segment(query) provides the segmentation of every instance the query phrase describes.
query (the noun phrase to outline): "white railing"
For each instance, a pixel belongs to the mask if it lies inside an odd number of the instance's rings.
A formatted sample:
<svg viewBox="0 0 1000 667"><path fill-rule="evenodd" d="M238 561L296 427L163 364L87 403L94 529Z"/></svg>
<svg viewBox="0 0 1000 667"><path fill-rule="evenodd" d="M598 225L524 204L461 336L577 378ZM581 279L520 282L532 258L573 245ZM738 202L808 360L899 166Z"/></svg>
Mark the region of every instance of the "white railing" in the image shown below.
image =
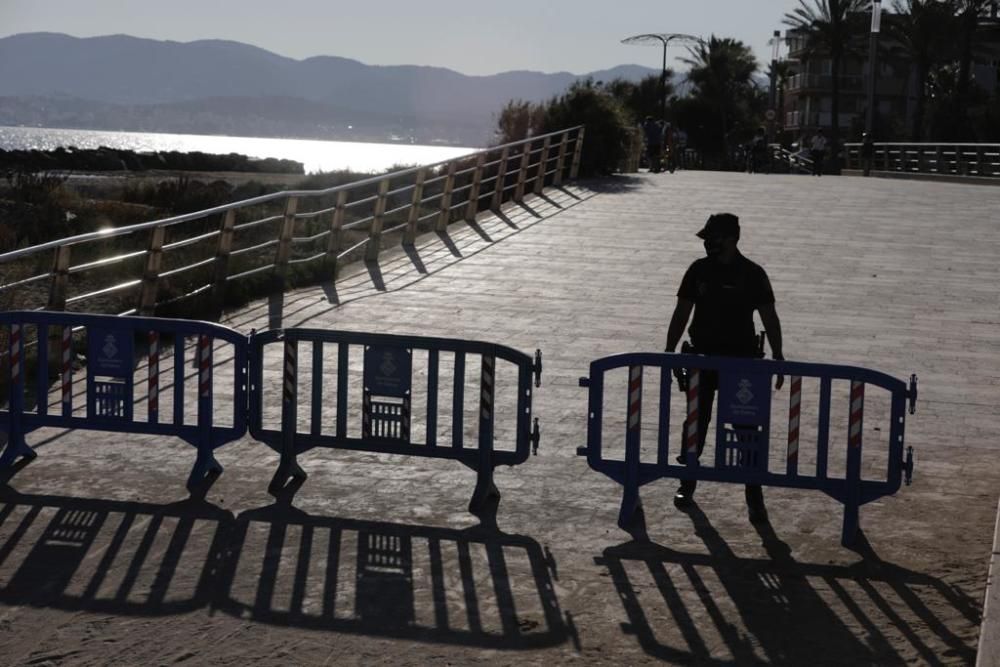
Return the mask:
<svg viewBox="0 0 1000 667"><path fill-rule="evenodd" d="M187 301L200 295L215 307L223 306L228 290L242 288L251 292L284 287L291 274L303 273L315 280L333 279L339 263L363 258L374 261L390 236L399 234L403 245L412 245L417 233L445 230L450 221L473 220L480 210L499 210L504 201L521 201L527 192L540 193L546 185L560 186L565 178L577 178L585 129L581 126L486 149L455 159L385 174L318 191L285 191L159 220L82 234L0 254L0 297L18 289L19 307L151 315L167 307L188 309Z"/></svg>
<svg viewBox="0 0 1000 667"><path fill-rule="evenodd" d="M1000 144L967 143L875 143L870 168L875 171L994 178L1000 177ZM847 143L845 147L847 169L863 170L865 166L861 153L862 143Z"/></svg>

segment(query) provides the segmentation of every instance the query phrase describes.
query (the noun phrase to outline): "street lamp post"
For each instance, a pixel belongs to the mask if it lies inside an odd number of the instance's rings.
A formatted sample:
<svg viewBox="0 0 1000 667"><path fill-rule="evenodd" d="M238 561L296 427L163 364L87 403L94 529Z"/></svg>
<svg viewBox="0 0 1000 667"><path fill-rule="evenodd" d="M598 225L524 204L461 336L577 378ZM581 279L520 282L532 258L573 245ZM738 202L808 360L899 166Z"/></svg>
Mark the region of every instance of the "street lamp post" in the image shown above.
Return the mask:
<svg viewBox="0 0 1000 667"><path fill-rule="evenodd" d="M661 120L666 118L666 110L667 48L672 41L695 42L701 42L700 38L689 35L676 33L662 33L660 34L644 34L632 36L622 40L622 44L640 44L644 45L657 44L662 44L663 51L662 66L660 78L660 110Z"/></svg>
<svg viewBox="0 0 1000 667"><path fill-rule="evenodd" d="M770 75L769 108L768 121L768 135L771 142L775 142L776 115L782 112L777 107L777 80L778 76L777 71L780 54L781 30L775 30L770 41L772 48L772 57Z"/></svg>
<svg viewBox="0 0 1000 667"><path fill-rule="evenodd" d="M873 129L875 106L877 67L877 46L880 29L881 13L881 0L874 0L872 4L872 14L869 49L869 72L867 96L868 100L865 127L866 132L871 138ZM839 122L839 119L834 119L834 122Z"/></svg>

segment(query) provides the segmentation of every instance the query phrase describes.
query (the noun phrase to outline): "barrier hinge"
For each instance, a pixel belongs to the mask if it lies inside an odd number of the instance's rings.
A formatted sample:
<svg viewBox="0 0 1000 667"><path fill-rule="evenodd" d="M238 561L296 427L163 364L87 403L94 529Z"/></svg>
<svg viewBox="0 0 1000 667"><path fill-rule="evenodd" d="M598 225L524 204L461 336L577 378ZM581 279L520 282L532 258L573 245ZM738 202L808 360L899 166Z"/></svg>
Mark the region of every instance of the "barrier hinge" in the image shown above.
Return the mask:
<svg viewBox="0 0 1000 667"><path fill-rule="evenodd" d="M579 386L581 387L588 388L590 385L590 378L588 377L580 377L579 380Z"/></svg>

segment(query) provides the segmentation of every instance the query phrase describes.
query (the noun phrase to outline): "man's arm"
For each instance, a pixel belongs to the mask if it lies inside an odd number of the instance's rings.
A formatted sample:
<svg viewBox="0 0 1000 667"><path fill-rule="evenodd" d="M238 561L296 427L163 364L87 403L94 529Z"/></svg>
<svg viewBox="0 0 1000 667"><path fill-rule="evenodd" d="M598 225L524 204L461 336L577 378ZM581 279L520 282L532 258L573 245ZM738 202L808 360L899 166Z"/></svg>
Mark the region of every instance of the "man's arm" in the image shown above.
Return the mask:
<svg viewBox="0 0 1000 667"><path fill-rule="evenodd" d="M773 303L762 306L758 309L763 323L772 352L773 358L777 360L783 360L782 335L780 322ZM775 390L782 388L784 381L784 375L778 375L775 384Z"/></svg>
<svg viewBox="0 0 1000 667"><path fill-rule="evenodd" d="M693 302L679 297L669 324L665 352L674 352L683 335L692 311L694 304Z"/></svg>

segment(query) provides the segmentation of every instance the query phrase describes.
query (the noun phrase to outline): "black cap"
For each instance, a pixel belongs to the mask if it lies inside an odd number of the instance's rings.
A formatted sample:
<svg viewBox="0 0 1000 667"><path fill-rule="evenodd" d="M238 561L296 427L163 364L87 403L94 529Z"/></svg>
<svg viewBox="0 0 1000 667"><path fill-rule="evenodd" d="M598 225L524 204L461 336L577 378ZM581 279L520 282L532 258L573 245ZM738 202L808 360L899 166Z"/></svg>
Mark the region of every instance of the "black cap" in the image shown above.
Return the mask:
<svg viewBox="0 0 1000 667"><path fill-rule="evenodd" d="M697 236L703 239L710 237L732 237L739 238L740 234L739 219L736 215L729 213L717 213L709 217L704 226L700 231L696 232Z"/></svg>

